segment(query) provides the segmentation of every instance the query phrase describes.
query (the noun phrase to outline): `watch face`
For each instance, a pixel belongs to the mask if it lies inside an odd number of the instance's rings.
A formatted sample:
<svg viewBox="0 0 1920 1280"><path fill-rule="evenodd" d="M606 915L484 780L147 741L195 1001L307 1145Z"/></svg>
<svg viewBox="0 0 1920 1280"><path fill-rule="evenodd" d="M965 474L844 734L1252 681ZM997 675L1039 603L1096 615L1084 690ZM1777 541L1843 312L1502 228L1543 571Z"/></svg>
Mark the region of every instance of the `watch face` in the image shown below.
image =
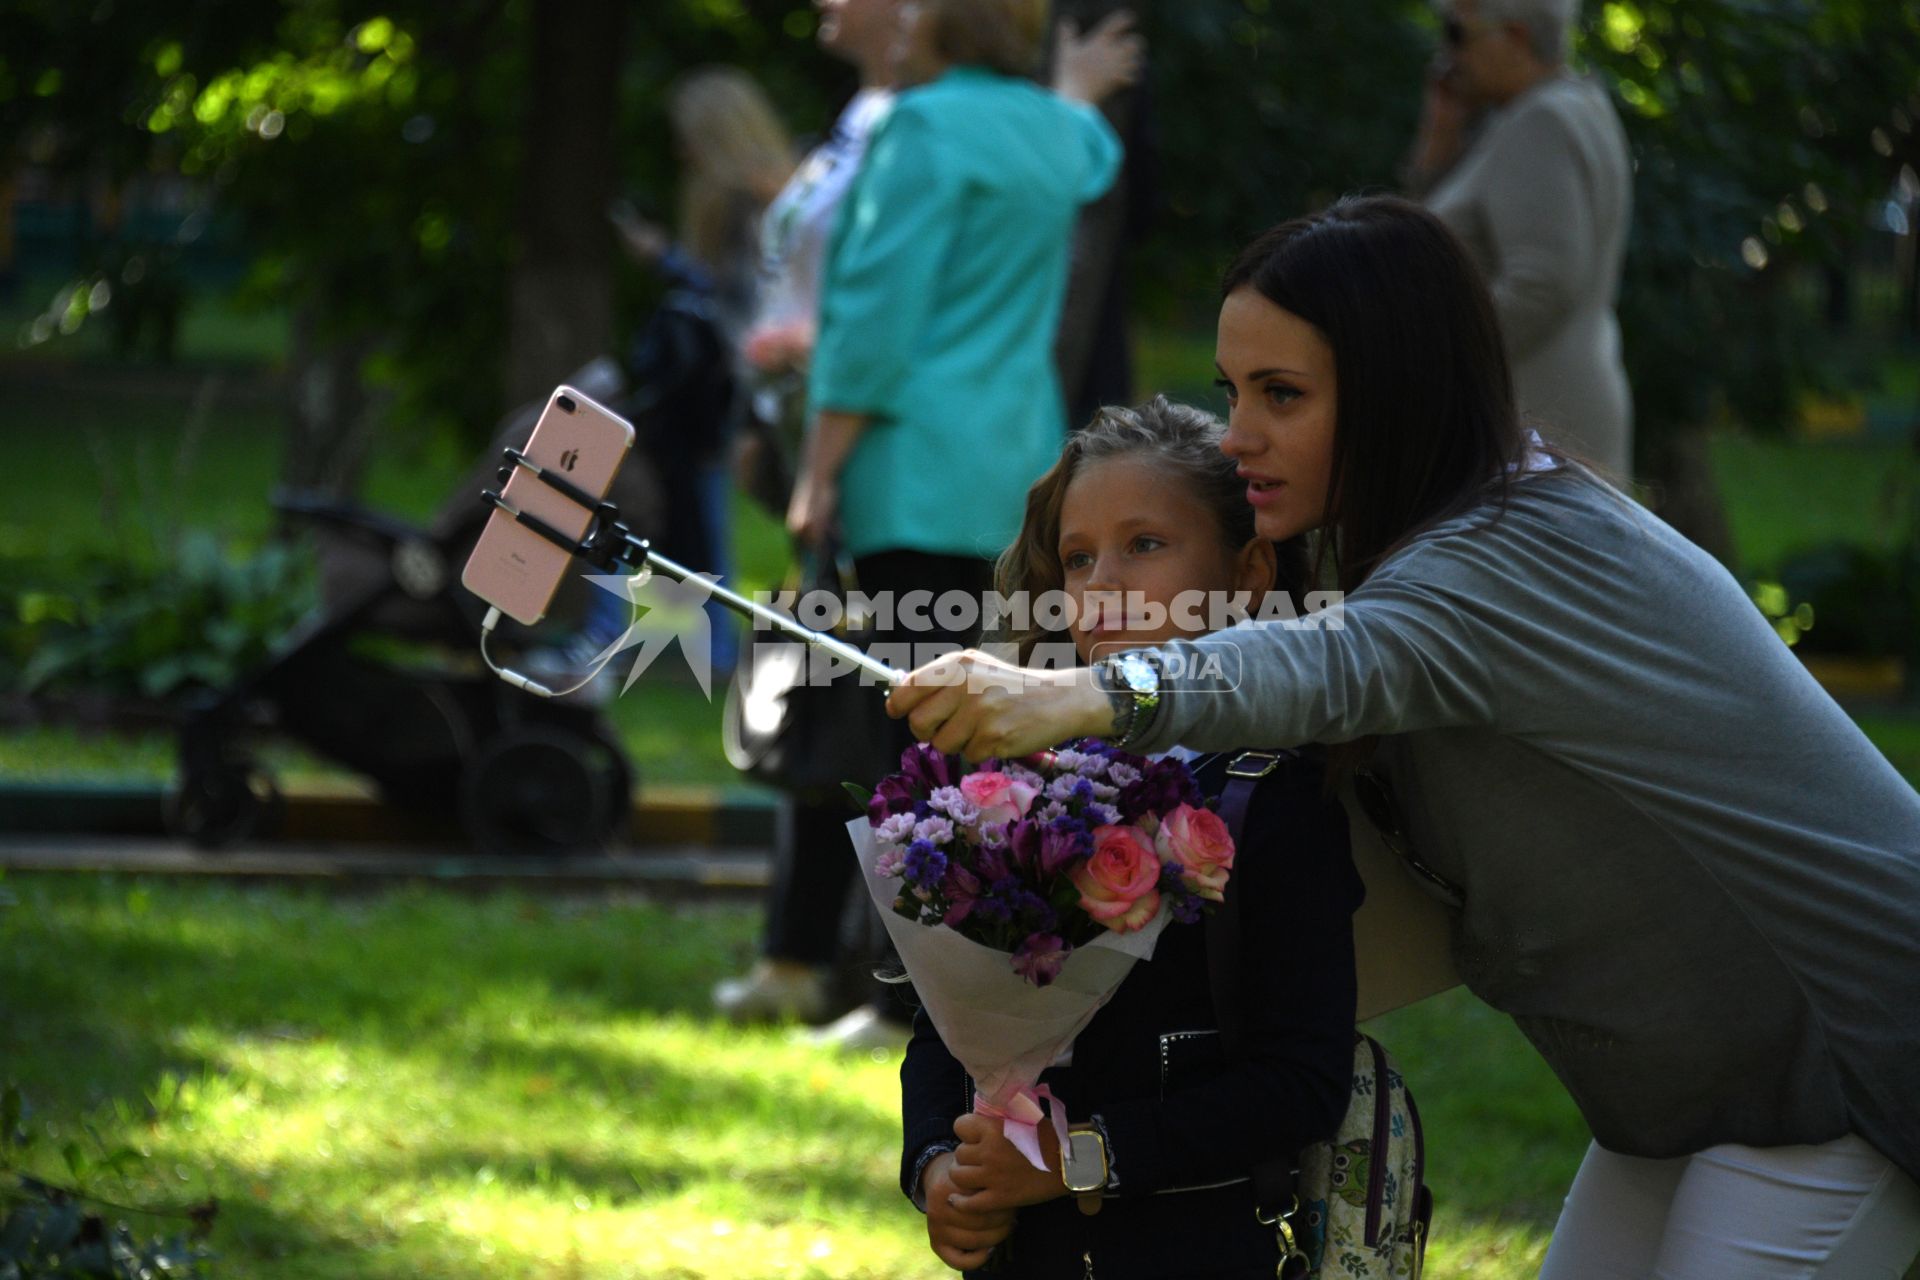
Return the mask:
<svg viewBox="0 0 1920 1280"><path fill-rule="evenodd" d="M1134 653L1126 653L1117 658L1117 666L1122 678L1131 690L1140 693L1151 693L1158 690L1158 672L1148 660Z"/></svg>
<svg viewBox="0 0 1920 1280"><path fill-rule="evenodd" d="M1104 1145L1096 1132L1085 1131L1069 1132L1068 1145L1064 1160L1064 1180L1069 1191L1088 1192L1101 1189L1105 1185L1107 1174Z"/></svg>

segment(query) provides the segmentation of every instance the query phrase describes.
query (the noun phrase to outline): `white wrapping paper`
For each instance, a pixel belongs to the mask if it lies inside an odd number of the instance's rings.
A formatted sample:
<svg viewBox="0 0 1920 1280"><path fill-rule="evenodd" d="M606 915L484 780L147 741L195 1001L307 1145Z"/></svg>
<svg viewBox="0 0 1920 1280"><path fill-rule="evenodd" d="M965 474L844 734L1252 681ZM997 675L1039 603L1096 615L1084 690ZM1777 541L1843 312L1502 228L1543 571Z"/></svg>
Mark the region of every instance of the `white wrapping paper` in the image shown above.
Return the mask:
<svg viewBox="0 0 1920 1280"><path fill-rule="evenodd" d="M1109 933L1073 950L1050 986L1036 987L1012 970L1010 955L973 941L944 926L931 927L895 914L891 905L902 890L902 881L873 873L879 846L865 817L847 824L865 881L918 996L946 1046L973 1079L979 1097L1001 1112L1018 1112L1017 1096L1030 1093L1039 1076L1067 1047L1115 991L1136 961L1150 959L1170 913L1166 904L1148 925L1130 934Z"/></svg>

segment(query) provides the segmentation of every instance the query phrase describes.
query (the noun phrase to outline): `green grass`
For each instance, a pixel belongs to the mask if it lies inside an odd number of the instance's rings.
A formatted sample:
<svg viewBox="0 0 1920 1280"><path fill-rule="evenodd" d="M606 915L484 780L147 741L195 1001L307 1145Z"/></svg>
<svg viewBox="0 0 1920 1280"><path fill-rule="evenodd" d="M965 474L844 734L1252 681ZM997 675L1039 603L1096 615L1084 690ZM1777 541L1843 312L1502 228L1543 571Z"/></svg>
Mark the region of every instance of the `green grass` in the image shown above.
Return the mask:
<svg viewBox="0 0 1920 1280"><path fill-rule="evenodd" d="M242 546L258 545L274 523L269 497L278 483L283 411L274 398L216 372L170 379L160 389L138 377L105 374L90 385L80 380L7 380L0 366L0 427L18 483L0 511L0 558L38 558L89 551L153 554L179 526L206 528ZM376 453L364 487L368 504L406 519L422 519L436 508L465 471L466 461L433 442L390 439Z"/></svg>
<svg viewBox="0 0 1920 1280"><path fill-rule="evenodd" d="M94 1189L109 1199L155 1203L218 1197L220 1275L368 1280L455 1276L928 1277L946 1274L925 1249L920 1220L894 1188L898 1136L896 1060L840 1056L794 1043L784 1030L738 1031L706 1018L707 986L750 956L756 911L414 891L346 901L317 894L100 878L16 877L2 883L19 901L0 915L0 1073L18 1082L34 1107L39 1174L70 1180L56 1153L64 1143L137 1148L148 1157L126 1186L109 1177ZM1414 1082L1426 1123L1440 1208L1431 1276L1501 1278L1533 1275L1558 1201L1586 1140L1571 1105L1506 1020L1454 993L1376 1025Z"/></svg>
<svg viewBox="0 0 1920 1280"><path fill-rule="evenodd" d="M1712 459L1741 561L1751 574L1772 573L1793 553L1838 542L1891 551L1908 535L1917 508L1915 494L1920 482L1920 454L1898 443L1811 443L1780 439L1761 439L1723 431L1712 440Z"/></svg>

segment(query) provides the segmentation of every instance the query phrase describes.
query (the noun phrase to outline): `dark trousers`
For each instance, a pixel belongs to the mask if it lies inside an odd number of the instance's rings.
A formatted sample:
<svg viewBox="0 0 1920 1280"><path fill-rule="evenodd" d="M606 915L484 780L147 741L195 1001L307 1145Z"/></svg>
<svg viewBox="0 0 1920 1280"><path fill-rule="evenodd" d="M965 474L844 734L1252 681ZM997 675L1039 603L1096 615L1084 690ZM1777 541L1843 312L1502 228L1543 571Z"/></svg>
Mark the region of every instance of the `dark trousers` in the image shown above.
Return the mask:
<svg viewBox="0 0 1920 1280"><path fill-rule="evenodd" d="M764 952L768 957L836 968L857 989L868 985L871 971L888 958L884 929L860 882L844 826L859 813L845 793L795 798L787 843L778 851L768 899ZM896 602L910 591L929 591L935 600L948 591L968 592L978 601L992 584L992 562L975 558L903 550L876 553L855 560L858 590L869 596L892 595ZM923 610L931 630L909 630L896 607L893 627L875 635L876 645L975 644L979 638L979 624L962 631L942 630L931 607ZM893 722L898 747L903 750L915 740L905 720ZM889 1016L910 1017L895 999L880 1000Z"/></svg>

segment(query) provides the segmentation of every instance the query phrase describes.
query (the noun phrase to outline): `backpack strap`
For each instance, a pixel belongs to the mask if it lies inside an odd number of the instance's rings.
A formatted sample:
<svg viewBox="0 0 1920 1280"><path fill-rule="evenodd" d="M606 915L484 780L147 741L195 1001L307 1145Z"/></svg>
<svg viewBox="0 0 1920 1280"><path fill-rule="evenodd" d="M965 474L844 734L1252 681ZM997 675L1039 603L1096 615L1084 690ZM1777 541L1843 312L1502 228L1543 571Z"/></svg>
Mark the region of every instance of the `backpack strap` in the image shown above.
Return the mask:
<svg viewBox="0 0 1920 1280"><path fill-rule="evenodd" d="M1236 890L1239 877L1229 877L1222 901L1206 921L1205 938L1209 979L1216 1023L1229 1061L1245 1055L1244 1023L1245 1005L1240 984L1241 932L1240 894ZM1239 850L1251 804L1263 781L1299 753L1290 751L1244 751L1229 763L1218 812ZM1261 1164L1253 1170L1257 1217L1279 1229L1284 1251L1292 1252L1293 1229L1287 1220L1297 1206L1295 1195L1299 1161L1298 1154L1290 1152Z"/></svg>

